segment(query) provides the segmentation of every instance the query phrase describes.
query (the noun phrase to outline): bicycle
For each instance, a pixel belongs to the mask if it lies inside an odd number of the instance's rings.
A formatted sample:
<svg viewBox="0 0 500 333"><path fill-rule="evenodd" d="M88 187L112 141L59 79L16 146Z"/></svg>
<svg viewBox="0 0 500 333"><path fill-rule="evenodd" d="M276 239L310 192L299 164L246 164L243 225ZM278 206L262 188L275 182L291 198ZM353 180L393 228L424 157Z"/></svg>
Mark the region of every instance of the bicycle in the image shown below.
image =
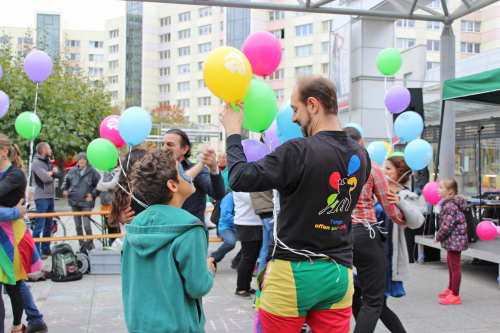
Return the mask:
<svg viewBox="0 0 500 333"><path fill-rule="evenodd" d="M51 230L51 237L65 237L66 235L66 230L65 226L59 217L54 217L53 220L53 224ZM34 228L36 218L29 218L28 225L31 230L32 233ZM31 212L29 213L33 213L35 212Z"/></svg>

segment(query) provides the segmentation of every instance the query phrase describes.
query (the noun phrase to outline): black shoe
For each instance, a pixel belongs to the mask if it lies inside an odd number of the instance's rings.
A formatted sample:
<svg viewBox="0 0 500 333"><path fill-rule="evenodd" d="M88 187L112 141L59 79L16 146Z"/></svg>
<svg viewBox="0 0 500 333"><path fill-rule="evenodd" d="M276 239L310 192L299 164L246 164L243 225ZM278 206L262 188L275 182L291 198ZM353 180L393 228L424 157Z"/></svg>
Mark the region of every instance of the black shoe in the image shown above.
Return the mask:
<svg viewBox="0 0 500 333"><path fill-rule="evenodd" d="M256 294L256 290L252 288L246 291L247 293L252 295Z"/></svg>
<svg viewBox="0 0 500 333"><path fill-rule="evenodd" d="M42 259L40 260L44 260L47 259L49 255L45 254L41 254L40 258Z"/></svg>
<svg viewBox="0 0 500 333"><path fill-rule="evenodd" d="M48 328L46 324L44 322L36 324L28 323L28 327L27 328L26 333L43 333L48 332Z"/></svg>
<svg viewBox="0 0 500 333"><path fill-rule="evenodd" d="M248 292L244 291L239 291L238 293L238 291L235 293L235 297L237 297L245 299L252 299L251 293L250 295Z"/></svg>
<svg viewBox="0 0 500 333"><path fill-rule="evenodd" d="M233 258L231 261L231 268L233 269L237 269L239 264L239 262L236 262Z"/></svg>

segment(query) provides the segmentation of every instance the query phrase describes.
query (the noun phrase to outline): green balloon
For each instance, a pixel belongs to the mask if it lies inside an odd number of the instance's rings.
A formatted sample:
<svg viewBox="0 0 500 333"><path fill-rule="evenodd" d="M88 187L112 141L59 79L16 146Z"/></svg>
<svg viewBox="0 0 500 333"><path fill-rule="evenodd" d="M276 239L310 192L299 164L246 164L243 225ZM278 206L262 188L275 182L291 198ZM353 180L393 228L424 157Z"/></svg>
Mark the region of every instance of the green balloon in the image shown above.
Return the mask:
<svg viewBox="0 0 500 333"><path fill-rule="evenodd" d="M392 153L392 154L388 156L388 158L400 156L398 157L404 157L404 152L396 152Z"/></svg>
<svg viewBox="0 0 500 333"><path fill-rule="evenodd" d="M402 64L402 57L400 53L397 49L393 48L386 48L379 52L376 60L376 64L380 72L384 75L392 75L396 73L400 68Z"/></svg>
<svg viewBox="0 0 500 333"><path fill-rule="evenodd" d="M252 79L250 87L247 93L240 103L244 102L245 105L244 110L244 114L243 127L250 131L260 133L268 129L276 117L277 111L277 101L275 91L265 82L258 79ZM238 106L237 108L233 102L232 106L238 113Z"/></svg>
<svg viewBox="0 0 500 333"><path fill-rule="evenodd" d="M87 156L89 163L96 168L103 171L110 171L114 169L118 160L118 153L117 149L114 144L110 140L99 138L92 141L89 145L87 149Z"/></svg>
<svg viewBox="0 0 500 333"><path fill-rule="evenodd" d="M36 137L40 133L41 129L41 123L40 119L37 115L32 112L27 111L20 114L17 118L15 122L15 129L18 134L22 137L26 139L31 139ZM34 133L33 131L34 128Z"/></svg>

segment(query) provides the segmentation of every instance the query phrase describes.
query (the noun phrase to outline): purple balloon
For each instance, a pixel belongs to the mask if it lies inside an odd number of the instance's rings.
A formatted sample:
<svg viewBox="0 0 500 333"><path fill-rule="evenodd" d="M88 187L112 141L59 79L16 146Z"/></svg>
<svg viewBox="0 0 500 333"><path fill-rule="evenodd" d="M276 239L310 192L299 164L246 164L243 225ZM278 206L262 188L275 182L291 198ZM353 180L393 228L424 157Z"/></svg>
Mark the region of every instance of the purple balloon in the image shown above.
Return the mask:
<svg viewBox="0 0 500 333"><path fill-rule="evenodd" d="M0 91L0 118L4 116L7 112L9 108L10 104L10 102L8 96L2 91Z"/></svg>
<svg viewBox="0 0 500 333"><path fill-rule="evenodd" d="M280 145L280 143L278 139L276 131L277 131L277 122L275 119L272 124L270 126L264 133L264 135L267 145L270 146L273 151Z"/></svg>
<svg viewBox="0 0 500 333"><path fill-rule="evenodd" d="M385 104L388 110L392 113L399 113L405 110L409 106L411 99L411 95L409 91L406 87L400 85L396 85L388 89L386 93L385 100Z"/></svg>
<svg viewBox="0 0 500 333"><path fill-rule="evenodd" d="M254 162L261 159L262 158L266 155L269 154L269 150L267 148L264 143L255 140L247 139L242 141L242 144L244 152L248 162Z"/></svg>
<svg viewBox="0 0 500 333"><path fill-rule="evenodd" d="M40 83L46 80L50 75L52 71L52 61L48 54L42 51L38 50L34 50L27 55L24 62L24 68L26 73L30 79L36 83Z"/></svg>

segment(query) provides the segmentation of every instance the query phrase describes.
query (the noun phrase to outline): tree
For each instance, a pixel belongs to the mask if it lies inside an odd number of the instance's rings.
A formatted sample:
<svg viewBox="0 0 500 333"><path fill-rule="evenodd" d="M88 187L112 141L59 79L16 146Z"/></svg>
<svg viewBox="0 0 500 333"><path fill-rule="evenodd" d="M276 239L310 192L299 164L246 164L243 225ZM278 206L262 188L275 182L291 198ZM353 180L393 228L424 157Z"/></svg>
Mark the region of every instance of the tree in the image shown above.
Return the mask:
<svg viewBox="0 0 500 333"><path fill-rule="evenodd" d="M151 110L150 113L152 120L153 124L161 125L162 123L166 124L175 125L191 125L184 115L184 108L179 108L178 105L159 105L159 106Z"/></svg>

